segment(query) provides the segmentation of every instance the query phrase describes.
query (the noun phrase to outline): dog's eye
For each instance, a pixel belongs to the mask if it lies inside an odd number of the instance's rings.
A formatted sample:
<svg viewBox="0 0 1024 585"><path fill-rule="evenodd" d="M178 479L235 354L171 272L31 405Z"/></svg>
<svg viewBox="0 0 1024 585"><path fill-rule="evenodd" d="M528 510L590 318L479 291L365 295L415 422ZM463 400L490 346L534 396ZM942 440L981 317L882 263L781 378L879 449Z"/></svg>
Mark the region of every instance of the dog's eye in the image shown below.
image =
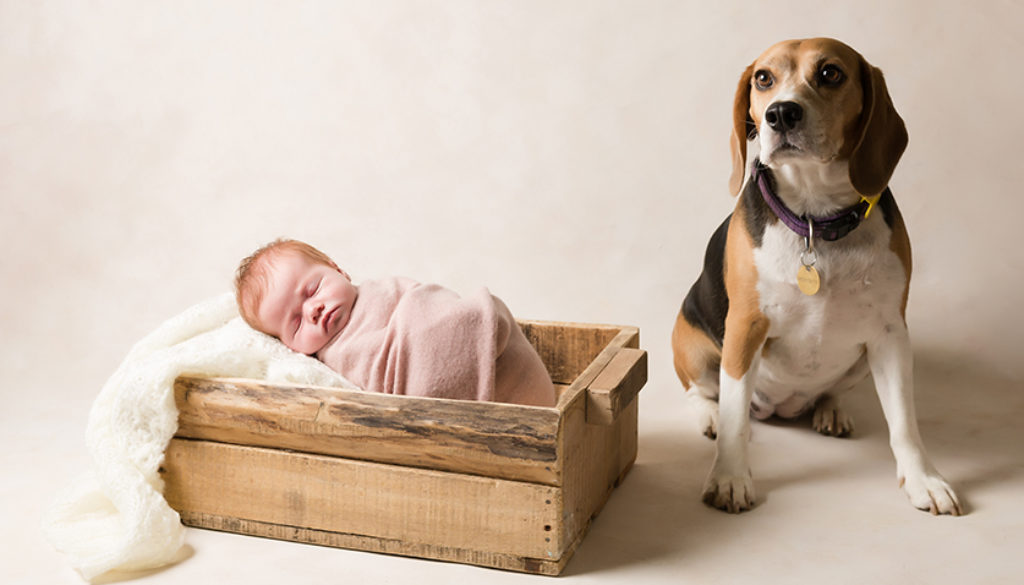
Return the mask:
<svg viewBox="0 0 1024 585"><path fill-rule="evenodd" d="M819 72L819 78L824 85L831 86L837 86L845 80L845 73L838 66L832 65L824 65Z"/></svg>
<svg viewBox="0 0 1024 585"><path fill-rule="evenodd" d="M754 83L756 88L760 90L766 90L770 88L774 85L774 78L771 73L765 70L758 70L754 75Z"/></svg>

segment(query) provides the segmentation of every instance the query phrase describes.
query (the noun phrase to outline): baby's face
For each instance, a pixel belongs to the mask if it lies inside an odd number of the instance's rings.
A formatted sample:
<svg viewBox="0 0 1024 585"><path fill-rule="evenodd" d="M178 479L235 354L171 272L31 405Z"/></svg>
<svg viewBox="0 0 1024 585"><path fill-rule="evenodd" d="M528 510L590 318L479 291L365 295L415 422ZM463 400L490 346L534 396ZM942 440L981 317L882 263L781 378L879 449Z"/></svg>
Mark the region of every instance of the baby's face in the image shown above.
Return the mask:
<svg viewBox="0 0 1024 585"><path fill-rule="evenodd" d="M334 267L314 262L297 253L282 252L264 260L268 263L268 281L267 288L257 310L257 317L267 333L276 336L289 348L307 355L315 354L337 335L348 322L359 291L345 275Z"/></svg>

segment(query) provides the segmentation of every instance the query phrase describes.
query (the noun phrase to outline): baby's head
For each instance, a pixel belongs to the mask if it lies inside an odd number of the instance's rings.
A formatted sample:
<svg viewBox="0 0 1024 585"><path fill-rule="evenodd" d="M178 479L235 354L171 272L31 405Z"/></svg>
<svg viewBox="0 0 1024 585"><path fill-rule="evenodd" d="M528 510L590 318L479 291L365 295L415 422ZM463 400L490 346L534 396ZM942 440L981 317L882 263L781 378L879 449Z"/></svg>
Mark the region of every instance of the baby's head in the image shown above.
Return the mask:
<svg viewBox="0 0 1024 585"><path fill-rule="evenodd" d="M310 245L294 240L278 240L259 249L242 261L236 273L235 284L237 302L243 319L255 329L278 338L291 349L309 355L315 354L337 335L347 324L358 295L358 290L351 282L349 277L329 257Z"/></svg>

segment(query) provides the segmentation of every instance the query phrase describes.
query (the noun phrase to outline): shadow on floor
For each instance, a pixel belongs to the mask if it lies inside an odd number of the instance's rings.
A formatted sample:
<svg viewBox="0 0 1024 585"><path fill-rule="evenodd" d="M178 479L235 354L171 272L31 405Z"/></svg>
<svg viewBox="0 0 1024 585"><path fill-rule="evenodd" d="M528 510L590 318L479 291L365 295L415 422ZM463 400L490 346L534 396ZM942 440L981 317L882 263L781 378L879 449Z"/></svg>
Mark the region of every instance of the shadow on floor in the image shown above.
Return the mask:
<svg viewBox="0 0 1024 585"><path fill-rule="evenodd" d="M693 558L706 548L715 547L762 522L751 521L779 486L815 481L835 481L838 472L854 477L864 469L843 460L843 441L854 441L875 466L877 458L890 457L887 428L872 382L866 381L848 398L848 406L857 423L852 439L822 438L811 429L809 416L796 420L755 423L754 433L775 433L766 449L786 448L778 440L796 442L804 449L836 451L814 461L792 463L788 472L776 470L757 478L759 497L755 510L735 517L710 509L700 502L700 489L714 455L714 444L699 434L691 421L674 431L661 424L645 432L644 410L641 406L640 455L636 467L614 494L566 570L565 575L580 575L649 563L656 565L680 554ZM958 491L968 513L973 512L971 494L988 486L1016 481L1024 476L1024 427L1018 421L1024 410L1024 382L1002 378L959 356L926 350L915 356L915 387L918 418L926 448L936 464ZM678 414L681 419L693 415L683 406ZM658 412L660 423L668 415Z"/></svg>

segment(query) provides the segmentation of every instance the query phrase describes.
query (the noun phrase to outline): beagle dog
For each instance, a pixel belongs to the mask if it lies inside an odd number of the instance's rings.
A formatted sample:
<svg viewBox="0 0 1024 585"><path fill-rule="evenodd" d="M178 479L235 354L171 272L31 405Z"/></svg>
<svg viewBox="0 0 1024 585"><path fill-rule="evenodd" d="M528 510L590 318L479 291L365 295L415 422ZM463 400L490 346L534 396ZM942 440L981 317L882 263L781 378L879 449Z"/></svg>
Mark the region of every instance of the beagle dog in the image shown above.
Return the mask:
<svg viewBox="0 0 1024 585"><path fill-rule="evenodd" d="M918 429L914 408L911 347L905 317L911 271L910 242L888 183L908 141L904 123L894 108L881 73L852 48L834 39L789 40L772 46L744 71L736 93L731 144L733 167L729 188L739 198L734 211L710 238L701 274L684 299L672 336L675 369L697 411L705 434L716 439L716 456L702 494L706 504L734 513L752 508L756 498L748 458L749 418L796 417L813 409L813 427L824 435L845 436L853 430L853 421L841 406L842 395L871 373L887 421L900 484L914 506L938 514L962 514L958 497L927 458ZM756 140L759 151L745 185L748 140Z"/></svg>

